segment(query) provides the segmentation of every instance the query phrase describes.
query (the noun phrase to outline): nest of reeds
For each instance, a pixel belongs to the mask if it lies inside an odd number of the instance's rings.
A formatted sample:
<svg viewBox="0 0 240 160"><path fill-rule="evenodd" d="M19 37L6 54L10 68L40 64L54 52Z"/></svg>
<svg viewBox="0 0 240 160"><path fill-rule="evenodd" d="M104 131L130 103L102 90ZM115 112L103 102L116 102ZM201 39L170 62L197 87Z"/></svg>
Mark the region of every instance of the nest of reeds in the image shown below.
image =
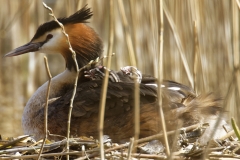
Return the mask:
<svg viewBox="0 0 240 160"><path fill-rule="evenodd" d="M39 158L50 159L65 159L68 154L71 159L100 159L100 149L98 140L89 137L70 138L68 143L70 148L68 152L66 149L67 138L60 141L52 141L46 140L43 146L43 139L37 142L27 134L16 138L4 137L6 138L1 137L0 144L0 159L35 159ZM197 140L201 137L208 125L207 123L203 124L198 124L180 129L176 131L167 132L168 136L174 135L174 141L171 145L171 155L168 155L173 159L240 159L240 143L236 137L235 133L239 134L239 132L233 121L233 127L235 130L228 131L226 127L222 126L226 129L226 135L218 139L211 139L206 146L202 144ZM167 159L167 156L165 146L157 139L162 138L163 134L152 135L152 136L140 139L134 142L132 137L129 142L121 143L112 143L110 137L106 136L103 137L104 141L104 157L107 159L130 159L128 158L137 159Z"/></svg>

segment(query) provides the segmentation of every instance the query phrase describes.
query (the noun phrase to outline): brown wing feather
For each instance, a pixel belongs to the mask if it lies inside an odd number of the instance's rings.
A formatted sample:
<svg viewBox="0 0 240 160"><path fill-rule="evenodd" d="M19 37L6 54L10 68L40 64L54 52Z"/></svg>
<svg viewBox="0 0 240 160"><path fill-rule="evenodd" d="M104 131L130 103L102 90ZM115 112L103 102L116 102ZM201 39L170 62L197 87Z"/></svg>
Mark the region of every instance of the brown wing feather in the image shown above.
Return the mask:
<svg viewBox="0 0 240 160"><path fill-rule="evenodd" d="M198 96L194 97L192 91L185 86L171 81L169 82L165 82L165 85L170 84L167 86L179 87L181 92L178 90L170 90L166 88L162 90L164 96L163 99L163 105L167 128L169 130L175 130L181 120L184 127L193 124L194 124L208 120L209 117L216 118L221 109L219 100L215 98L210 94L205 96ZM108 84L108 88L106 105L104 127L104 134L109 135L114 142L127 139L133 136L133 129L134 125L133 118L134 113L133 109L134 95L134 83L113 82ZM92 136L97 138L98 134L98 114L102 83L101 81L91 81L80 84L78 87L73 105L73 109L71 123L71 135L76 136ZM157 104L155 103L157 99L156 87L143 84L140 84L140 98L141 103L140 114L140 137L146 137L160 132L161 130ZM68 91L65 95L56 99L55 101L50 103L49 108L49 127L50 133L53 133L61 135L66 135L67 120L71 95L72 97L72 91ZM179 100L186 98L188 98L190 94L190 100L184 104L173 100L169 95L169 94L173 95ZM42 109L35 115L43 121L44 114Z"/></svg>
<svg viewBox="0 0 240 160"><path fill-rule="evenodd" d="M72 117L71 124L71 134L75 135L96 136L97 134L98 116L100 96L101 95L102 81L91 81L80 84L78 87L76 94L73 105ZM123 83L119 82L117 83L109 83L108 87L105 116L106 118L105 124L105 128L106 134L110 134L114 131L117 135L124 130L130 133L125 136L119 136L119 138L112 137L116 139L123 139L128 137L132 132L133 123L129 125L129 121L132 121L133 114L132 113L134 93L134 83ZM69 90L66 94L59 98L49 104L48 116L50 133L53 133L62 135L66 135L67 117L69 109L71 96L72 96L72 90ZM141 105L153 103L155 102L157 97L156 88L152 86L147 86L142 84L140 85L141 97ZM44 114L43 109L38 111L36 115L43 120Z"/></svg>

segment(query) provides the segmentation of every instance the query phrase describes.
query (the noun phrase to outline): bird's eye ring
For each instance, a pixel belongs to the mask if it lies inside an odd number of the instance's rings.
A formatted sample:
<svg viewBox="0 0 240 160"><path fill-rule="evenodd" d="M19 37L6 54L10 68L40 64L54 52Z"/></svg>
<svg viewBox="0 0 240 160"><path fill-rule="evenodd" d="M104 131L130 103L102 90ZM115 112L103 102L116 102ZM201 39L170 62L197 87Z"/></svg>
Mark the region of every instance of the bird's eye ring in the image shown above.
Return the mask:
<svg viewBox="0 0 240 160"><path fill-rule="evenodd" d="M46 38L46 40L48 40L52 38L54 36L52 34L48 34Z"/></svg>

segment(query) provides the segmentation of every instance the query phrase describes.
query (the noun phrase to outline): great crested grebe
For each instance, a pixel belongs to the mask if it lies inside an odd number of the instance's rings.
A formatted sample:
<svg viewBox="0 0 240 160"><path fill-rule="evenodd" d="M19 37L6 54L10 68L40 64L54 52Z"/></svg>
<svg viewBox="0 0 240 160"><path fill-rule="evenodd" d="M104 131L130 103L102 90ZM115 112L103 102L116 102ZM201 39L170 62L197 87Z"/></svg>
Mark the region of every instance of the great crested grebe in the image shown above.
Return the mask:
<svg viewBox="0 0 240 160"><path fill-rule="evenodd" d="M140 72L135 68L127 67L118 72L112 72L111 78L108 87L104 127L104 134L109 135L112 140L116 142L122 140L127 139L133 136L133 106L134 96L133 98L134 85L129 78L129 74L135 73L139 75L140 91L140 137L145 137L160 132L158 110L156 103L157 100L156 85L149 84L155 80L150 76L142 76ZM52 79L51 91L49 98L48 123L48 129L50 133L59 135L66 136L67 132L67 122L69 106L76 74L76 70L72 55L68 48L65 37L62 33L61 29L55 21L49 21L39 26L35 34L29 43L17 48L5 55L7 57L15 56L30 52L59 53L64 57L66 64L66 70ZM211 94L204 96L196 96L195 92L190 87L171 81L163 81L162 85L163 105L168 130L176 129L178 121L182 121L184 126L216 119L221 111L220 103L219 99L214 98ZM98 114L101 89L103 72L101 66L80 74L76 95L74 100L71 124L71 136L90 136L97 137ZM96 32L85 23L93 15L89 8L85 7L67 18L59 18L69 36L71 44L76 53L76 57L79 67L86 65L89 61L101 56L103 43ZM34 93L25 106L22 119L22 126L25 134L33 135L37 141L44 137L44 108L47 85L47 81ZM127 74L127 79L122 78L122 75ZM60 137L50 137L50 139L57 139Z"/></svg>

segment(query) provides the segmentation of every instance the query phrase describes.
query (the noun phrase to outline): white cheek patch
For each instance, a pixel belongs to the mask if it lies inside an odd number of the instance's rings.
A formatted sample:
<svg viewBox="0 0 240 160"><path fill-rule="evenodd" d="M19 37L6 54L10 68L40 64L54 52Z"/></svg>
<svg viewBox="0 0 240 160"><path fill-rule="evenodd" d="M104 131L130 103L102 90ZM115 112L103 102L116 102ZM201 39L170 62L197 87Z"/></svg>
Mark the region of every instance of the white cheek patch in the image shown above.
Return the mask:
<svg viewBox="0 0 240 160"><path fill-rule="evenodd" d="M56 44L58 44L56 39L54 36L54 38L50 40L41 47L41 49L44 53L48 54L52 54L52 53L56 52L57 48L58 45Z"/></svg>
<svg viewBox="0 0 240 160"><path fill-rule="evenodd" d="M64 36L60 29L59 28L52 31L45 34L44 36L47 37L48 34L52 34L54 36L44 44L40 49L40 51L41 51L48 54L56 54L56 50L57 52L58 50L61 45L60 42L61 44L61 40L63 37Z"/></svg>

